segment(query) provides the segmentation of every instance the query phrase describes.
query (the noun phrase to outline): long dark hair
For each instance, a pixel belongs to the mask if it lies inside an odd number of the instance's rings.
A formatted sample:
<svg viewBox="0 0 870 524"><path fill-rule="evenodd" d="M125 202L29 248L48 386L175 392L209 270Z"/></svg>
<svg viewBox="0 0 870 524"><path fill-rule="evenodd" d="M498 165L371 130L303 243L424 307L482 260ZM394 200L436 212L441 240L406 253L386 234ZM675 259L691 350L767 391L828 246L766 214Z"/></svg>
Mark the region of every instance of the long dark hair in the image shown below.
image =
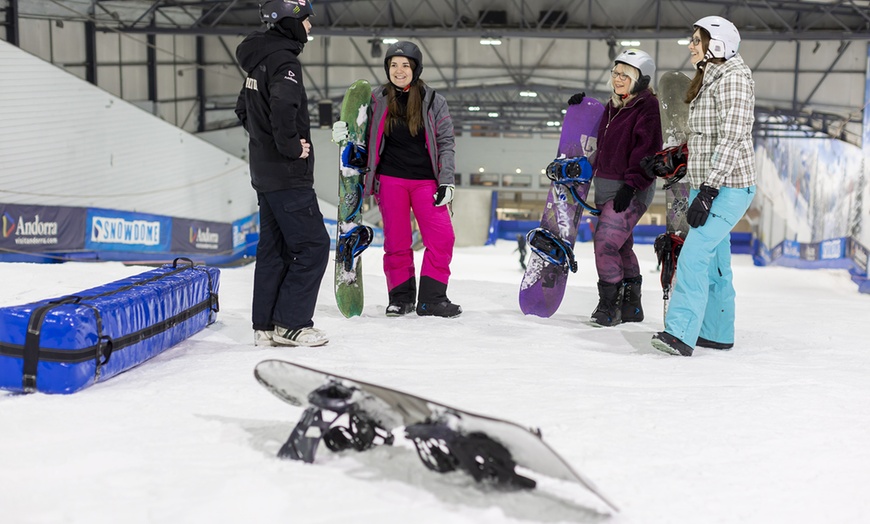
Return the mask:
<svg viewBox="0 0 870 524"><path fill-rule="evenodd" d="M425 93L425 82L419 78L407 87L408 98L406 108L398 102L398 89L389 81L383 86L387 94L387 116L385 130L385 134L389 135L394 125L399 125L402 120L407 126L411 135L415 137L423 128L424 121L422 112L423 100ZM415 60L408 58L412 70L416 68Z"/></svg>
<svg viewBox="0 0 870 524"><path fill-rule="evenodd" d="M697 96L702 86L703 82L705 68L708 63L722 63L726 60L722 58L706 58L706 53L709 48L711 36L707 30L702 27L696 26L701 40L702 49L704 50L705 56L696 66L696 72L690 83L689 87L686 94L685 103L691 103Z"/></svg>

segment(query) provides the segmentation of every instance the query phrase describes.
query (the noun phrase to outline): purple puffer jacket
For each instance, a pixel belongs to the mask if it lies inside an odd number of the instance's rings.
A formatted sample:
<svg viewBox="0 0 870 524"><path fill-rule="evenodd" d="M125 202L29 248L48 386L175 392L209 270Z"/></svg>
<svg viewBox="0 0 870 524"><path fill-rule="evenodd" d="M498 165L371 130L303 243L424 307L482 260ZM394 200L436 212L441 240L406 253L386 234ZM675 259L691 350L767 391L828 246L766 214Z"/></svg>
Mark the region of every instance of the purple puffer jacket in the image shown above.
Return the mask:
<svg viewBox="0 0 870 524"><path fill-rule="evenodd" d="M647 178L640 166L641 159L660 151L663 143L658 99L648 90L644 90L628 102L624 107L617 109L609 101L599 127L594 169L594 176L600 178L621 181L639 190L649 187L654 181Z"/></svg>

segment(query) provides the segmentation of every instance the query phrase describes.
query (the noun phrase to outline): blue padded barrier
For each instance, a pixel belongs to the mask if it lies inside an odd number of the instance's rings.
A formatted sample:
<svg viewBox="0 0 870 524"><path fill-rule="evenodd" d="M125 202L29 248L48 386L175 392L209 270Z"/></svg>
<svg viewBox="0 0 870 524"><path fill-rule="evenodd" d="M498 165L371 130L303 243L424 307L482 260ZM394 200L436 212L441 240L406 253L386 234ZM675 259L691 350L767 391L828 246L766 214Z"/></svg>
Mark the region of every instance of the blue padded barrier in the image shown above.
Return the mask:
<svg viewBox="0 0 870 524"><path fill-rule="evenodd" d="M72 393L138 365L193 335L215 321L218 310L219 269L213 267L197 266L187 259L177 259L171 264L73 295L17 306L0 308L0 389L18 392Z"/></svg>

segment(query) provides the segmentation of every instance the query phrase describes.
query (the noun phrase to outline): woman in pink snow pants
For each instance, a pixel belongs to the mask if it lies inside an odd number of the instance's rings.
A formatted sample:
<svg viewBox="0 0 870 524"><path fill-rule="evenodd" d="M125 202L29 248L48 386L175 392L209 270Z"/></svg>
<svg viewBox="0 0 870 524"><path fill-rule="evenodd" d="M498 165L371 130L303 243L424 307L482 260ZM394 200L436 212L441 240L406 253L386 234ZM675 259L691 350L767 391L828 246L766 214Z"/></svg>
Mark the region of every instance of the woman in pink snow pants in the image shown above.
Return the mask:
<svg viewBox="0 0 870 524"><path fill-rule="evenodd" d="M449 207L454 195L454 129L445 98L426 85L420 78L423 57L419 48L411 42L401 41L390 46L386 53L384 65L389 81L373 90L367 146L369 156L364 195L375 194L382 215L384 234L384 267L389 295L386 316L396 317L415 312L421 316L455 317L461 314L462 308L448 299L447 290L455 238ZM414 263L411 217L412 212L418 224L425 249L418 288ZM346 138L346 124L337 121L332 136L337 141Z"/></svg>

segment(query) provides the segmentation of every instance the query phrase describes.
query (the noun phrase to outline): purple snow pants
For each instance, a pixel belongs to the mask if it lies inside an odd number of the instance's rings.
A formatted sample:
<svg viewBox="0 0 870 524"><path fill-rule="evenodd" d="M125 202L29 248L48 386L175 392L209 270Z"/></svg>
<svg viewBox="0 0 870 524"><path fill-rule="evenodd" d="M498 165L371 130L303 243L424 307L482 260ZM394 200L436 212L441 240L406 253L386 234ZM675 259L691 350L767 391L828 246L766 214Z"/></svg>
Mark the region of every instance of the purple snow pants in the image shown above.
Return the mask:
<svg viewBox="0 0 870 524"><path fill-rule="evenodd" d="M414 258L412 243L411 210L416 218L425 248L420 277L429 277L444 284L448 284L455 237L448 206L434 207L434 195L437 190L436 180L412 180L378 174L380 183L377 199L383 221L384 237L384 251L383 264L389 291L415 276Z"/></svg>
<svg viewBox="0 0 870 524"><path fill-rule="evenodd" d="M625 279L637 277L640 273L638 261L633 249L633 230L648 207L634 198L623 213L615 213L612 200L597 206L601 211L593 238L596 267L600 281L610 283L618 283Z"/></svg>

